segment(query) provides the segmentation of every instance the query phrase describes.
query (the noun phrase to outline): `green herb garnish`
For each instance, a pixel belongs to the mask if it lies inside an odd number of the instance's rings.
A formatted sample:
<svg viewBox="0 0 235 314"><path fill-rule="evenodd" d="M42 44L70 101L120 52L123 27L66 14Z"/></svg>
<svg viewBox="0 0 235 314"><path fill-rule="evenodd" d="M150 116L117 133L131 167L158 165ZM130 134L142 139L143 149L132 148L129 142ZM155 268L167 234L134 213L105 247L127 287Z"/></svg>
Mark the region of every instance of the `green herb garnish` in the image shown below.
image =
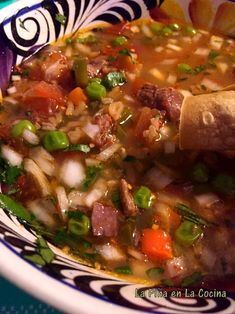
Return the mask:
<svg viewBox="0 0 235 314"><path fill-rule="evenodd" d="M181 203L177 203L175 206L175 210L186 220L190 221L198 225L206 226L210 226L211 224L211 223L204 219L194 212L191 208L186 205Z"/></svg>
<svg viewBox="0 0 235 314"><path fill-rule="evenodd" d="M185 288L197 283L199 283L202 279L203 277L201 272L194 272L193 274L184 278L181 283L181 287L184 287Z"/></svg>
<svg viewBox="0 0 235 314"><path fill-rule="evenodd" d="M133 273L130 267L131 266L126 265L124 266L117 267L114 269L114 273L115 272L119 274L130 275L134 274Z"/></svg>
<svg viewBox="0 0 235 314"><path fill-rule="evenodd" d="M109 90L110 90L116 86L121 85L123 85L126 81L124 74L121 72L111 72L106 75L106 76L102 81L102 85L103 85Z"/></svg>
<svg viewBox="0 0 235 314"><path fill-rule="evenodd" d="M57 22L58 21L60 24L65 25L66 21L67 21L67 17L59 13L57 13L55 18Z"/></svg>
<svg viewBox="0 0 235 314"><path fill-rule="evenodd" d="M156 279L160 276L159 275L164 273L164 269L160 267L155 267L148 269L146 272L147 276L151 279Z"/></svg>
<svg viewBox="0 0 235 314"><path fill-rule="evenodd" d="M86 170L86 177L82 183L81 188L82 191L87 191L92 184L96 181L100 173L101 169L101 167L95 166L91 166L93 167L88 167Z"/></svg>

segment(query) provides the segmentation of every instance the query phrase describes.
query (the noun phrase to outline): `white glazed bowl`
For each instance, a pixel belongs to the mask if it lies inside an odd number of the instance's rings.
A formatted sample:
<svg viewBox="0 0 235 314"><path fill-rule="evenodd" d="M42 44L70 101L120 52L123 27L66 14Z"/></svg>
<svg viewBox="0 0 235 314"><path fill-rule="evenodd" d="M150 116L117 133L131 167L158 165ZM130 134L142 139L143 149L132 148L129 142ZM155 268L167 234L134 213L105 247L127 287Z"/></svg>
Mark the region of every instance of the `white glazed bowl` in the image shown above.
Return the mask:
<svg viewBox="0 0 235 314"><path fill-rule="evenodd" d="M22 257L25 253L35 250L35 236L33 231L24 228L17 219L0 209L0 270L3 276L36 297L67 313L111 313L116 314L149 312L150 313L235 313L235 296L228 293L226 298L207 297L183 298L172 298L170 292L154 290L142 285L123 281L89 267L83 266L51 245L51 247L56 254L56 259L49 265L42 267L37 266L27 261ZM234 30L234 24L229 17L233 16L235 21L235 5L230 1L217 0L213 1L165 0L166 1L145 0L58 0L54 1L22 0L1 10L0 11L0 87L5 88L9 78L12 65L21 61L43 46L58 39L64 35L75 32L78 28L103 23L116 23L124 18L129 20L143 17L148 18L151 10L156 4L169 14L188 21L191 19L195 24L206 27L216 23L221 31L232 34ZM212 6L207 20L201 18L203 3ZM67 21L64 26L55 20L55 16L58 12L68 17ZM156 8L151 13L156 15ZM25 27L22 29L22 21Z"/></svg>

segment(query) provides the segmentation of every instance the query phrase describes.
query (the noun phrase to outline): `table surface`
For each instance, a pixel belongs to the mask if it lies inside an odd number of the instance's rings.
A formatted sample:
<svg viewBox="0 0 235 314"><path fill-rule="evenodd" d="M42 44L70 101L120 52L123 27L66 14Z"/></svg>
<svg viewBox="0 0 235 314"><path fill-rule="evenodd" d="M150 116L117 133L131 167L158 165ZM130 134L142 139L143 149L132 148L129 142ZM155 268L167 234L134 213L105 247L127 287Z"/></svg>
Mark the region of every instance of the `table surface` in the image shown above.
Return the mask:
<svg viewBox="0 0 235 314"><path fill-rule="evenodd" d="M11 284L6 280L0 276L0 313L3 314L58 314L62 313L47 305L41 302L30 296L15 286Z"/></svg>

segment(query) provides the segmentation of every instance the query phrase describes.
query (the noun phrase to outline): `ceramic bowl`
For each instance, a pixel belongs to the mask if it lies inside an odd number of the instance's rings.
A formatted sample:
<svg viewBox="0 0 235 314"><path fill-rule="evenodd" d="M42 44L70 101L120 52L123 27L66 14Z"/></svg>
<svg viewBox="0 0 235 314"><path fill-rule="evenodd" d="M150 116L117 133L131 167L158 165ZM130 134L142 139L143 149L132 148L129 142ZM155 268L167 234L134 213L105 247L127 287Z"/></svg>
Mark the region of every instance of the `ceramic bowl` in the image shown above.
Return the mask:
<svg viewBox="0 0 235 314"><path fill-rule="evenodd" d="M235 296L228 293L222 297L217 297L214 291L204 291L198 298L188 294L184 298L176 297L169 291L158 290L141 285L121 280L80 264L51 245L51 247L56 254L55 260L49 265L42 267L37 266L25 260L22 256L26 253L35 250L35 235L33 231L23 227L16 218L0 209L0 270L5 277L31 294L40 299L67 313L108 313L117 314L146 312L151 313L235 313ZM77 0L20 0L0 11L0 88L6 88L12 66L20 62L42 47L60 38L66 34L71 34L80 28L103 23L116 23L123 19L128 20L140 18L147 18L155 15L159 7L169 15L192 22L198 27L206 27L215 26L220 31L226 34L234 35L235 25L235 1L209 0L165 0L160 1L150 0ZM68 17L65 25L61 25L55 18L58 12Z"/></svg>

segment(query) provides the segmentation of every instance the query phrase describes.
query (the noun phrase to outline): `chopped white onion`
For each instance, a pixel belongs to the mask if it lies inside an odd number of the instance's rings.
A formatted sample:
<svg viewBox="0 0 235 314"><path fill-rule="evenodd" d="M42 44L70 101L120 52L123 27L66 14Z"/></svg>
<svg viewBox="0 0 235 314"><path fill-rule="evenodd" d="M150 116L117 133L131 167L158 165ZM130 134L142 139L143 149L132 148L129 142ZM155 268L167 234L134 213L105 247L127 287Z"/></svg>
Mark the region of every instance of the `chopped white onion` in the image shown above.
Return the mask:
<svg viewBox="0 0 235 314"><path fill-rule="evenodd" d="M86 194L84 197L84 204L88 207L92 207L93 203L97 201L103 197L106 194L107 190L107 185L105 180L104 179L100 179L96 181L92 188L90 192L86 193Z"/></svg>
<svg viewBox="0 0 235 314"><path fill-rule="evenodd" d="M201 85L203 85L207 88L213 91L221 90L224 87L220 85L214 81L213 81L210 79L206 77L201 81Z"/></svg>
<svg viewBox="0 0 235 314"><path fill-rule="evenodd" d="M111 145L107 148L102 151L97 155L97 159L101 161L106 161L110 158L111 158L113 154L117 152L121 147L121 144L119 143L115 143Z"/></svg>
<svg viewBox="0 0 235 314"><path fill-rule="evenodd" d="M219 198L216 194L212 193L204 193L206 194L202 194L194 196L194 197L196 201L200 206L209 208L210 206L219 201L221 200Z"/></svg>
<svg viewBox="0 0 235 314"><path fill-rule="evenodd" d="M52 214L53 214L52 210L53 209L49 210L51 205L48 201L46 201L39 199L41 200L34 200L27 203L27 207L39 221L43 222L46 226L50 227L54 227L55 225L55 221Z"/></svg>
<svg viewBox="0 0 235 314"><path fill-rule="evenodd" d="M134 25L130 27L130 30L134 33L139 33L140 31L139 27L136 25Z"/></svg>
<svg viewBox="0 0 235 314"><path fill-rule="evenodd" d="M152 38L154 36L148 25L145 25L145 24L141 26L141 30L144 35L148 38Z"/></svg>
<svg viewBox="0 0 235 314"><path fill-rule="evenodd" d="M165 141L164 144L164 150L165 154L171 154L175 153L175 151L176 147L175 142L171 141Z"/></svg>
<svg viewBox="0 0 235 314"><path fill-rule="evenodd" d="M24 139L25 140L29 143L33 145L38 145L40 140L39 141L39 137L34 133L26 129L23 132L22 136Z"/></svg>
<svg viewBox="0 0 235 314"><path fill-rule="evenodd" d="M211 48L216 50L220 50L223 44L224 40L223 38L218 36L212 35L210 39L210 46Z"/></svg>
<svg viewBox="0 0 235 314"><path fill-rule="evenodd" d="M163 171L156 167L152 167L147 173L145 177L145 178L156 190L160 190L163 189L173 181L173 179L170 175L163 172Z"/></svg>
<svg viewBox="0 0 235 314"><path fill-rule="evenodd" d="M180 51L183 49L181 47L174 44L169 43L165 46L168 48L174 51Z"/></svg>
<svg viewBox="0 0 235 314"><path fill-rule="evenodd" d="M229 68L229 67L228 63L224 62L216 62L216 65L217 67L220 71L221 72L224 74L226 73Z"/></svg>
<svg viewBox="0 0 235 314"><path fill-rule="evenodd" d="M68 159L64 161L60 169L59 177L61 182L62 182L68 186L69 187L74 188L78 187L85 178L85 169L81 162L73 159L69 160Z"/></svg>
<svg viewBox="0 0 235 314"><path fill-rule="evenodd" d="M166 59L164 60L158 64L165 65L172 65L176 63L177 63L178 60L176 59Z"/></svg>
<svg viewBox="0 0 235 314"><path fill-rule="evenodd" d="M205 48L201 47L197 49L196 50L194 53L194 55L203 56L208 56L210 51L208 48Z"/></svg>
<svg viewBox="0 0 235 314"><path fill-rule="evenodd" d="M100 165L100 161L99 161L96 159L90 158L86 158L85 160L86 166L90 167L91 166L99 166Z"/></svg>
<svg viewBox="0 0 235 314"><path fill-rule="evenodd" d="M164 81L165 77L165 74L161 71L156 68L152 68L149 72L150 74L159 80Z"/></svg>
<svg viewBox="0 0 235 314"><path fill-rule="evenodd" d="M43 172L48 175L51 176L54 174L55 168L55 161L53 156L42 147L35 147L37 148L32 148L29 153L30 158L33 159Z"/></svg>
<svg viewBox="0 0 235 314"><path fill-rule="evenodd" d="M1 151L2 157L8 161L11 166L20 166L23 160L23 159L22 155L17 152L11 148L7 145L2 145L1 147Z"/></svg>
<svg viewBox="0 0 235 314"><path fill-rule="evenodd" d="M21 80L21 76L19 75L12 75L11 78L12 81L20 81Z"/></svg>
<svg viewBox="0 0 235 314"><path fill-rule="evenodd" d="M50 195L51 193L51 188L49 182L47 178L40 168L38 166L32 159L26 158L24 160L24 170L29 173L34 177L41 189L42 195L45 196Z"/></svg>
<svg viewBox="0 0 235 314"><path fill-rule="evenodd" d="M99 131L100 130L98 125L94 124L93 124L89 122L90 123L88 123L81 129L92 139L94 139L97 134Z"/></svg>
<svg viewBox="0 0 235 314"><path fill-rule="evenodd" d="M131 247L128 247L127 251L129 255L133 257L138 260L143 261L145 260L145 258L144 254L143 254L140 252L136 250Z"/></svg>
<svg viewBox="0 0 235 314"><path fill-rule="evenodd" d="M177 80L177 76L175 74L169 73L169 74L166 80L170 85L174 85L175 84Z"/></svg>
<svg viewBox="0 0 235 314"><path fill-rule="evenodd" d="M11 86L13 87L8 88L7 91L9 95L11 95L15 93L16 93L17 90L15 86Z"/></svg>
<svg viewBox="0 0 235 314"><path fill-rule="evenodd" d="M108 244L98 245L97 244L96 249L99 254L107 261L114 262L124 262L126 258L125 255L119 247L112 245L114 244L106 243Z"/></svg>
<svg viewBox="0 0 235 314"><path fill-rule="evenodd" d="M161 46L159 46L154 49L154 50L159 53L163 51L165 49Z"/></svg>
<svg viewBox="0 0 235 314"><path fill-rule="evenodd" d="M162 139L166 139L170 137L172 133L171 128L169 126L165 125L164 126L159 129L161 130L159 130L162 136Z"/></svg>
<svg viewBox="0 0 235 314"><path fill-rule="evenodd" d="M66 219L66 211L67 213L69 206L69 202L66 193L65 188L62 186L57 186L55 190L61 215L64 220Z"/></svg>

